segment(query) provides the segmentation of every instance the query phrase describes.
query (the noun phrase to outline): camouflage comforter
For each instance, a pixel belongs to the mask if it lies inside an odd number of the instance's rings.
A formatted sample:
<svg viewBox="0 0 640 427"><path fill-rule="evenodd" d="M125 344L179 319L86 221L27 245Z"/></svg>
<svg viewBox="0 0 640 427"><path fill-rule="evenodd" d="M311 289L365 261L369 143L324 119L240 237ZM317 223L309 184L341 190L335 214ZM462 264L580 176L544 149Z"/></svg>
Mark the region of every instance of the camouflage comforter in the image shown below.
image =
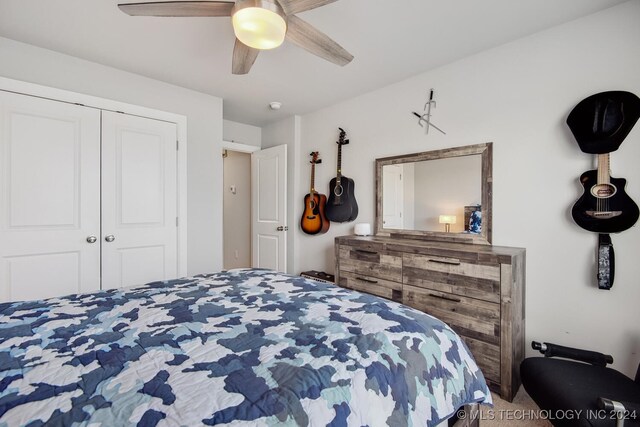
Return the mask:
<svg viewBox="0 0 640 427"><path fill-rule="evenodd" d="M0 426L14 426L30 424L115 426L122 425L209 425L260 426L281 425L346 426L416 426L433 425L451 416L459 406L473 402L491 402L483 376L462 341L444 324L435 318L393 302L328 285L265 270L236 270L227 272L151 284L142 287L83 294L40 301L0 304Z"/></svg>

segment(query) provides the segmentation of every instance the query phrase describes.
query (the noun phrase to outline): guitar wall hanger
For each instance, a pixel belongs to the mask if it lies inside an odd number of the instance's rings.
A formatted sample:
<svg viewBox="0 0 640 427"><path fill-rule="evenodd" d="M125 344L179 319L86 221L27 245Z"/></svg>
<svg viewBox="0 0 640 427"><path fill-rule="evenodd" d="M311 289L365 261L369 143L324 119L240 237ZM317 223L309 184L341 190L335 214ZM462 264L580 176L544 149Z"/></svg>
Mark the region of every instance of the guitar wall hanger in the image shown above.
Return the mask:
<svg viewBox="0 0 640 427"><path fill-rule="evenodd" d="M636 203L625 192L626 180L621 178L612 178L610 171L610 153L618 149L640 117L640 98L630 92L618 91L609 91L590 96L578 103L568 116L567 123L581 150L586 153L597 155L598 169L584 172L579 179L584 189L584 193L572 207L572 216L577 225L588 231L599 233L599 240L597 254L597 280L599 289L610 289L614 283L615 260L613 246L610 233L617 233L627 230L636 223L640 215L640 211Z"/></svg>

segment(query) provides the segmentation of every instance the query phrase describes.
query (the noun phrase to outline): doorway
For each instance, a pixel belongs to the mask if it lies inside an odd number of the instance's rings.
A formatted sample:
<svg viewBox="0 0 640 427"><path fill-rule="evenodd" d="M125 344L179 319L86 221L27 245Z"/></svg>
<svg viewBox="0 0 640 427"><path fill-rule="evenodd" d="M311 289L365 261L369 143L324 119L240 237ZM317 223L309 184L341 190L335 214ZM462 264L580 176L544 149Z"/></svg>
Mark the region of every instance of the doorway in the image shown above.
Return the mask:
<svg viewBox="0 0 640 427"><path fill-rule="evenodd" d="M287 145L281 145L264 149L257 147L233 142L223 141L223 269L255 267L287 272L287 184Z"/></svg>
<svg viewBox="0 0 640 427"><path fill-rule="evenodd" d="M225 149L223 153L223 167L224 171L223 186L224 190L223 199L223 266L225 270L235 268L251 268L251 154L249 153Z"/></svg>

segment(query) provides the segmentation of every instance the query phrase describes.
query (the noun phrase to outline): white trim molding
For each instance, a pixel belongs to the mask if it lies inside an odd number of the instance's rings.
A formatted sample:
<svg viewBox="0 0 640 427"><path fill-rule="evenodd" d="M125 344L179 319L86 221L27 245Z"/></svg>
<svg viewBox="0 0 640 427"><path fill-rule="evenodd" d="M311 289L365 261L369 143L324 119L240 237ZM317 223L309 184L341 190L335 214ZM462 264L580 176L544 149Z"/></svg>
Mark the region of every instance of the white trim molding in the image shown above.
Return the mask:
<svg viewBox="0 0 640 427"><path fill-rule="evenodd" d="M227 150L245 153L252 153L261 150L261 147L245 144L235 142L231 141L222 141L222 148Z"/></svg>

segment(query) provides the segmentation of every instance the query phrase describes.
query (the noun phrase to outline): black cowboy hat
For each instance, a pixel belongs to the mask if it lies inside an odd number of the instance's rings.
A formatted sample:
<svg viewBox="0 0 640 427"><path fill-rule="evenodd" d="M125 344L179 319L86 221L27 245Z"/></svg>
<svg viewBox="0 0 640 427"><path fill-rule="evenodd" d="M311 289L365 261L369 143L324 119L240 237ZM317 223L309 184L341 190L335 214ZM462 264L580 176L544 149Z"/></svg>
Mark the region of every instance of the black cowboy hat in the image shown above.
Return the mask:
<svg viewBox="0 0 640 427"><path fill-rule="evenodd" d="M576 105L567 118L567 124L583 152L593 154L603 154L617 150L622 142L627 136L640 117L640 98L632 93L624 91L608 91L591 95Z"/></svg>

